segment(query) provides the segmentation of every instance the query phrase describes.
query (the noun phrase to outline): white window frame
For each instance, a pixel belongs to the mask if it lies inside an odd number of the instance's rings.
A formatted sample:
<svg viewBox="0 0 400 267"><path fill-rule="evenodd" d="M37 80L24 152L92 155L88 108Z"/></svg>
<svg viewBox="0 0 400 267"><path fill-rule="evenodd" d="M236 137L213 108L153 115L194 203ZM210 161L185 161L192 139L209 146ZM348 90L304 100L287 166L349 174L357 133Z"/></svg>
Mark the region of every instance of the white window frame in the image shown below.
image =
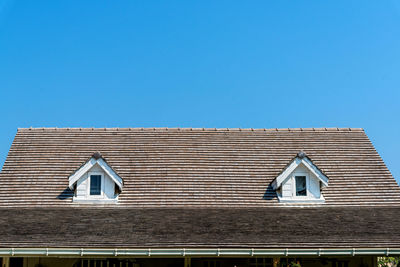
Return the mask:
<svg viewBox="0 0 400 267"><path fill-rule="evenodd" d="M104 199L105 194L104 191L104 186L105 180L104 173L100 172L88 172L88 178L87 194L87 198L94 199ZM101 190L100 195L92 195L90 194L91 180L91 176L94 175L100 175L101 177Z"/></svg>
<svg viewBox="0 0 400 267"><path fill-rule="evenodd" d="M309 175L308 173L304 172L294 172L291 178L292 180L292 198L295 199L309 199L311 194L309 191L310 186ZM306 178L306 196L297 196L296 193L296 176L305 176Z"/></svg>
<svg viewBox="0 0 400 267"><path fill-rule="evenodd" d="M291 181L291 193L292 191L291 197L281 197L283 196L278 194L278 196L279 202L298 205L299 204L315 204L324 203L325 199L320 191L320 198L315 198L312 193L310 189L311 183L310 179L311 180L312 178L310 173L305 171L299 171L301 170L298 171L294 171L287 179ZM297 176L305 176L306 178L306 196L297 196L296 193L296 181L295 177Z"/></svg>

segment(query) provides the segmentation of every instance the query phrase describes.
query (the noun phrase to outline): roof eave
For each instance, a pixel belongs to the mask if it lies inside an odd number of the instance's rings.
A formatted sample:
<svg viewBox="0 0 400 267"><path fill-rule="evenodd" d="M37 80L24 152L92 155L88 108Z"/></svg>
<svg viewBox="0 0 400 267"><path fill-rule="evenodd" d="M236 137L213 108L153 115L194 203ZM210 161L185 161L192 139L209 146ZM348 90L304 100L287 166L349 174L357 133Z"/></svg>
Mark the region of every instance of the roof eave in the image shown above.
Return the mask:
<svg viewBox="0 0 400 267"><path fill-rule="evenodd" d="M184 257L193 256L224 257L241 256L245 257L260 256L359 256L363 255L386 256L391 256L400 255L400 248L371 247L361 248L273 248L80 248L0 248L0 256L6 257L15 256L25 256L29 257L40 256L73 256L77 257L90 256L142 256L147 257L151 256L155 257L166 256Z"/></svg>

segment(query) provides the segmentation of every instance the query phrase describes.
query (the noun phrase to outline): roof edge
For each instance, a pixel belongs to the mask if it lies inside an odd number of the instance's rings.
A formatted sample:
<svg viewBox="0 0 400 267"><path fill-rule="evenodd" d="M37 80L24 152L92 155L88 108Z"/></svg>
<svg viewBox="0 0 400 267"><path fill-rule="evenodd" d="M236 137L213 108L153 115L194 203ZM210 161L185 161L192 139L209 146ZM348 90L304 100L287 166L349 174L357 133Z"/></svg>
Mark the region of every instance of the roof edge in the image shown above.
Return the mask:
<svg viewBox="0 0 400 267"><path fill-rule="evenodd" d="M344 255L348 256L371 255L385 256L394 255L400 255L400 248L377 247L355 248L351 247L347 248L218 248L213 247L209 248L131 248L82 248L78 247L76 248L0 248L0 256L81 256L145 256L174 256L178 257L193 256L219 256L223 257L238 256L301 256L305 255L312 256L335 256Z"/></svg>
<svg viewBox="0 0 400 267"><path fill-rule="evenodd" d="M39 127L37 128L32 127L28 128L18 128L17 130L18 132L33 131L55 131L60 130L83 131L96 131L100 130L109 131L171 131L231 131L265 131L272 132L276 131L285 132L323 132L327 131L332 132L343 131L347 132L352 131L360 131L364 132L364 128L338 127L328 127L306 128L207 128L173 127L172 128L166 127L130 127L126 128L122 127L112 127L108 128L106 127L102 128L102 127L97 128L93 127L67 127L63 128L53 127Z"/></svg>

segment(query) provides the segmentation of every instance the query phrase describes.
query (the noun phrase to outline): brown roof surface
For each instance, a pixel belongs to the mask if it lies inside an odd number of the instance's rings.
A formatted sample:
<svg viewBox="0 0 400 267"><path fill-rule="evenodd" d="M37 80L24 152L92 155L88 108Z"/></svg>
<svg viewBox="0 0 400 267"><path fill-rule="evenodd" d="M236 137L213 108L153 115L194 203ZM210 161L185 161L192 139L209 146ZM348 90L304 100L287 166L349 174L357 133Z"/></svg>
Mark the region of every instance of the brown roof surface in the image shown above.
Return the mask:
<svg viewBox="0 0 400 267"><path fill-rule="evenodd" d="M124 180L124 187L116 207L143 208L214 207L258 207L279 206L275 193L269 186L274 179L300 150L304 150L311 159L329 178L329 186L322 191L326 201L325 206L349 205L400 206L400 189L368 138L362 129L336 128L324 129L176 129L138 128L78 129L37 128L35 129L19 129L13 143L0 176L0 207L46 207L77 206L71 199L72 193L68 189L68 177L87 160L95 151L99 151L111 166Z"/></svg>
<svg viewBox="0 0 400 267"><path fill-rule="evenodd" d="M0 224L0 247L102 247L107 248L122 247L127 248L142 247L147 248L188 247L226 247L281 248L337 248L346 247L391 248L400 247L400 207L387 208L365 207L283 208L274 208L236 208L216 209L212 208L144 209L66 209L43 208L25 209L1 209Z"/></svg>

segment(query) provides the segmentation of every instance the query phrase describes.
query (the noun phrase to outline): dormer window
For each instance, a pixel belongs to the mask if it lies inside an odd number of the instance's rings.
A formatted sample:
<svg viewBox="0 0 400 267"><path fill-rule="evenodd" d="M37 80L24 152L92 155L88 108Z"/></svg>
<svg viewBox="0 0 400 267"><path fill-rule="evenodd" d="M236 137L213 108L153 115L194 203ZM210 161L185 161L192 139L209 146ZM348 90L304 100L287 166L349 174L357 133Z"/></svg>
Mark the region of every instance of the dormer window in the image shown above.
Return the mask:
<svg viewBox="0 0 400 267"><path fill-rule="evenodd" d="M307 196L306 176L295 176L296 195L297 196Z"/></svg>
<svg viewBox="0 0 400 267"><path fill-rule="evenodd" d="M325 200L321 192L321 188L328 186L328 179L312 162L305 154L304 152L300 152L282 173L276 178L272 184L272 188L276 190L279 202L286 203L300 204L313 203L323 203Z"/></svg>
<svg viewBox="0 0 400 267"><path fill-rule="evenodd" d="M90 174L90 195L95 196L100 196L102 192L102 179L103 175L101 174Z"/></svg>
<svg viewBox="0 0 400 267"><path fill-rule="evenodd" d="M72 175L69 178L69 186L71 190L74 190L73 202L96 204L117 203L120 192L122 192L123 181L111 167L107 163L102 157L100 153L95 153L89 160Z"/></svg>

